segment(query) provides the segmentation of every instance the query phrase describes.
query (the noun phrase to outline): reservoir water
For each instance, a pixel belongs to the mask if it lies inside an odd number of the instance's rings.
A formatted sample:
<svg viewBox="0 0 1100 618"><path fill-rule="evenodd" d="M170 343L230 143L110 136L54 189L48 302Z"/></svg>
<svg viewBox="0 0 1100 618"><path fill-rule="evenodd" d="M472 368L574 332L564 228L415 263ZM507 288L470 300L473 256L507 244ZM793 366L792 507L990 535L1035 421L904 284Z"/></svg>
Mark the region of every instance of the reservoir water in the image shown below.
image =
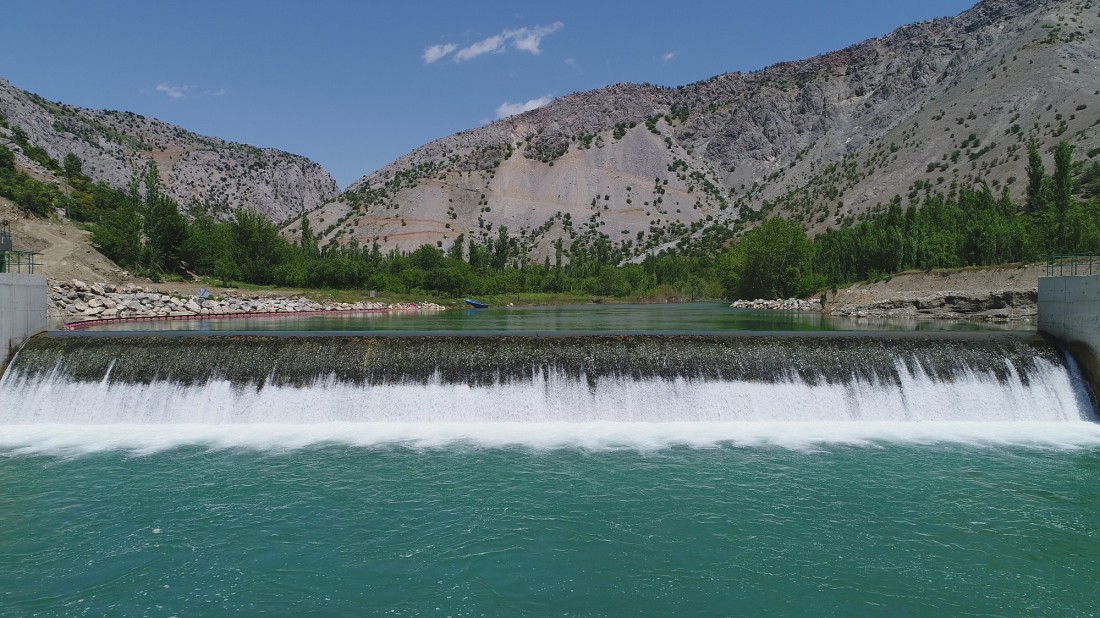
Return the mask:
<svg viewBox="0 0 1100 618"><path fill-rule="evenodd" d="M463 308L446 311L355 313L300 317L295 315L150 322L121 322L96 326L94 331L191 331L202 332L248 330L277 331L430 332L470 331L515 332L519 331L542 332L594 331L607 332L638 331L656 332L765 331L892 331L906 330L935 331L975 331L1034 330L1033 326L1019 322L1002 324L977 322L936 320L891 320L826 316L816 312L788 312L730 309L727 304L710 302L660 305L602 304L511 308L495 307L484 310Z"/></svg>
<svg viewBox="0 0 1100 618"><path fill-rule="evenodd" d="M820 316L732 311L723 305L459 311L401 321L404 316L202 324L206 331L54 333L34 338L20 351L0 385L0 615L187 615L191 614L478 615L1092 615L1100 592L1100 424L1073 364L1054 344L1026 330L981 329L975 325L826 322Z"/></svg>

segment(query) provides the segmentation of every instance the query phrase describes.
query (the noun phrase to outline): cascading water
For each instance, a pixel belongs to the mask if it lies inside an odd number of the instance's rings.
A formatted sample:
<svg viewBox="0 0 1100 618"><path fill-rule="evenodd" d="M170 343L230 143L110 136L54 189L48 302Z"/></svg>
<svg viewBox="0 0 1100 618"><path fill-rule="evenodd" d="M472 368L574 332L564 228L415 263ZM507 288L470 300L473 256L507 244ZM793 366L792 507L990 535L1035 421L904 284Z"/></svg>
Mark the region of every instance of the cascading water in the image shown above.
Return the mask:
<svg viewBox="0 0 1100 618"><path fill-rule="evenodd" d="M11 437L44 432L93 431L106 442L133 440L135 446L168 427L188 427L194 441L241 440L274 431L285 440L432 441L462 439L528 443L774 440L793 431L808 440L863 439L904 430L924 438L957 434L988 437L1007 430L1011 436L1028 434L1027 423L1061 423L1060 431L1093 418L1091 403L1057 348L1039 336L1023 334L818 334L810 335L572 335L532 336L136 335L51 335L35 337L22 348L0 383L0 419L10 440L28 444L39 439Z"/></svg>
<svg viewBox="0 0 1100 618"><path fill-rule="evenodd" d="M1100 425L1070 361L1049 340L1022 333L486 335L125 335L41 335L26 343L0 380L0 519L12 533L0 536L0 600L19 614L317 613L322 614L791 614L806 606L817 614L926 613L1079 615L1092 608L1095 536Z"/></svg>

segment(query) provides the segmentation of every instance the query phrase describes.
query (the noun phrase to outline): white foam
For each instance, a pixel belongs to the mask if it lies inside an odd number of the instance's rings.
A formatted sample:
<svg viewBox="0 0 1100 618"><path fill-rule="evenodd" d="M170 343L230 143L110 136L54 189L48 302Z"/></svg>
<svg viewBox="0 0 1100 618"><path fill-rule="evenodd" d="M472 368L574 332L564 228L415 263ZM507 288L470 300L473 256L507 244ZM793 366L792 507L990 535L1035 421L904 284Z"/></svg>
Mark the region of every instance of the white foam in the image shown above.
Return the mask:
<svg viewBox="0 0 1100 618"><path fill-rule="evenodd" d="M585 380L559 374L539 375L532 380L483 386L450 383L359 385L329 379L302 389L293 386L241 387L222 381L188 386L167 382L142 384L72 382L58 373L30 381L10 373L0 385L0 448L10 453L81 453L115 449L144 454L191 444L217 448L294 449L325 442L370 447L393 444L427 448L465 442L488 447L519 445L535 448L662 448L679 444L702 448L725 444L807 448L816 444L875 444L881 442L1030 444L1064 449L1100 445L1100 426L1087 421L1091 414L1065 367L1039 359L1026 381L1012 372L1006 381L986 373L963 372L944 382L898 363L900 384L853 379L843 384L806 384L795 378L778 383L665 380L600 379L593 387Z"/></svg>
<svg viewBox="0 0 1100 618"><path fill-rule="evenodd" d="M853 378L845 383L809 385L796 378L774 383L614 378L601 378L596 385L562 374L537 375L532 380L476 386L443 382L439 377L429 383L361 385L339 382L333 377L307 387L234 385L225 380L190 386L163 381L146 384L71 381L57 372L40 379L28 380L10 374L0 389L0 423L127 424L182 424L369 422L550 422L909 421L1067 421L1084 419L1083 400L1065 368L1040 359L1026 382L1014 372L1003 382L990 373L963 372L944 382L919 371L911 372L899 361L900 384Z"/></svg>
<svg viewBox="0 0 1100 618"><path fill-rule="evenodd" d="M413 449L441 449L461 444L494 449L517 447L536 449L631 450L649 451L681 446L702 449L729 445L739 447L770 447L811 450L831 445L875 447L885 444L960 444L980 446L1017 446L1059 449L1100 448L1100 425L1087 422L1007 422L709 422L627 423L605 422L581 423L391 423L245 424L223 425L190 424L172 425L125 424L93 425L43 424L5 426L0 434L0 451L9 455L38 455L73 456L108 451L120 451L142 455L190 446L218 449L273 451L295 450L317 445L336 444L361 448L401 447Z"/></svg>

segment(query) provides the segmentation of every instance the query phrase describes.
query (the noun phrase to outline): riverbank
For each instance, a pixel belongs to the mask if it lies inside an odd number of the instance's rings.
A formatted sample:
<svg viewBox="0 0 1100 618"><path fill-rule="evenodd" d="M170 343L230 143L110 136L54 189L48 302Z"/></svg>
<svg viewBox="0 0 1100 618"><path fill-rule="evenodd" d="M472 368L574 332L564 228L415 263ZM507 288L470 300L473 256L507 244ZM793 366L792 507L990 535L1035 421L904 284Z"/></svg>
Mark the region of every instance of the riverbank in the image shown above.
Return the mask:
<svg viewBox="0 0 1100 618"><path fill-rule="evenodd" d="M829 315L852 317L954 319L1034 322L1038 311L1038 279L1047 266L1041 265L1018 265L902 273L879 281L860 283L826 292L822 311Z"/></svg>
<svg viewBox="0 0 1100 618"><path fill-rule="evenodd" d="M825 292L821 298L803 299L736 301L731 307L785 311L818 311L833 316L890 319L938 319L1034 322L1037 314L1038 277L1046 270L1044 265L1007 266L903 273L874 282L867 282ZM64 320L112 319L240 314L259 314L334 311L442 310L457 301L424 301L419 297L387 295L385 299L370 299L364 290L287 290L250 286L243 288L210 288L211 298L201 298L198 282L88 284L76 279L57 282L51 280L49 317ZM535 306L601 303L659 303L668 299L646 298L614 299L564 293L553 294L523 293L478 297L492 306Z"/></svg>
<svg viewBox="0 0 1100 618"><path fill-rule="evenodd" d="M794 298L787 299L767 300L764 299L748 300L738 300L733 302L730 306L737 309L770 310L785 311L798 311L819 312L823 309L819 299L810 299L806 300Z"/></svg>
<svg viewBox="0 0 1100 618"><path fill-rule="evenodd" d="M1034 322L1038 317L1038 279L1045 271L1046 265L1011 265L1005 266L901 273L878 281L857 283L844 288L827 291L817 299L737 300L731 308L787 311L819 311L827 315L860 318L978 320L997 322Z"/></svg>
<svg viewBox="0 0 1100 618"><path fill-rule="evenodd" d="M80 280L52 283L49 292L48 316L68 321L141 319L204 316L351 311L439 311L447 308L434 302L388 303L372 301L340 302L329 301L319 302L302 296L293 298L254 293L212 295L206 299L199 295L188 295L130 284L117 287L109 283L88 284Z"/></svg>

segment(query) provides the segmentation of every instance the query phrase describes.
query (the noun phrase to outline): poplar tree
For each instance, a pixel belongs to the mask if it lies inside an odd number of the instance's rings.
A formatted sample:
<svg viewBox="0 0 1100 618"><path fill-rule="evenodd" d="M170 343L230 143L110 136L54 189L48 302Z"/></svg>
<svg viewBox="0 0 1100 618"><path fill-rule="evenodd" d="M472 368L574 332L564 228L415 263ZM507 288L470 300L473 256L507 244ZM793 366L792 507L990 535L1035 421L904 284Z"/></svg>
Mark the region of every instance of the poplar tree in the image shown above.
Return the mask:
<svg viewBox="0 0 1100 618"><path fill-rule="evenodd" d="M1031 141L1028 145L1028 164L1027 168L1028 180L1026 203L1026 212L1033 214L1044 212L1047 205L1043 203L1043 189L1046 173L1042 159L1035 142Z"/></svg>
<svg viewBox="0 0 1100 618"><path fill-rule="evenodd" d="M1061 141L1054 148L1055 169L1052 183L1053 201L1057 227L1057 244L1058 250L1063 252L1071 250L1067 242L1067 220L1072 209L1072 178L1071 174L1073 146L1065 141Z"/></svg>
<svg viewBox="0 0 1100 618"><path fill-rule="evenodd" d="M452 244L447 254L447 257L452 260L459 261L463 261L464 239L464 234L460 233Z"/></svg>
<svg viewBox="0 0 1100 618"><path fill-rule="evenodd" d="M320 253L316 237L312 232L307 214L303 212L301 220L301 227L300 246L303 254L307 257L317 257Z"/></svg>

